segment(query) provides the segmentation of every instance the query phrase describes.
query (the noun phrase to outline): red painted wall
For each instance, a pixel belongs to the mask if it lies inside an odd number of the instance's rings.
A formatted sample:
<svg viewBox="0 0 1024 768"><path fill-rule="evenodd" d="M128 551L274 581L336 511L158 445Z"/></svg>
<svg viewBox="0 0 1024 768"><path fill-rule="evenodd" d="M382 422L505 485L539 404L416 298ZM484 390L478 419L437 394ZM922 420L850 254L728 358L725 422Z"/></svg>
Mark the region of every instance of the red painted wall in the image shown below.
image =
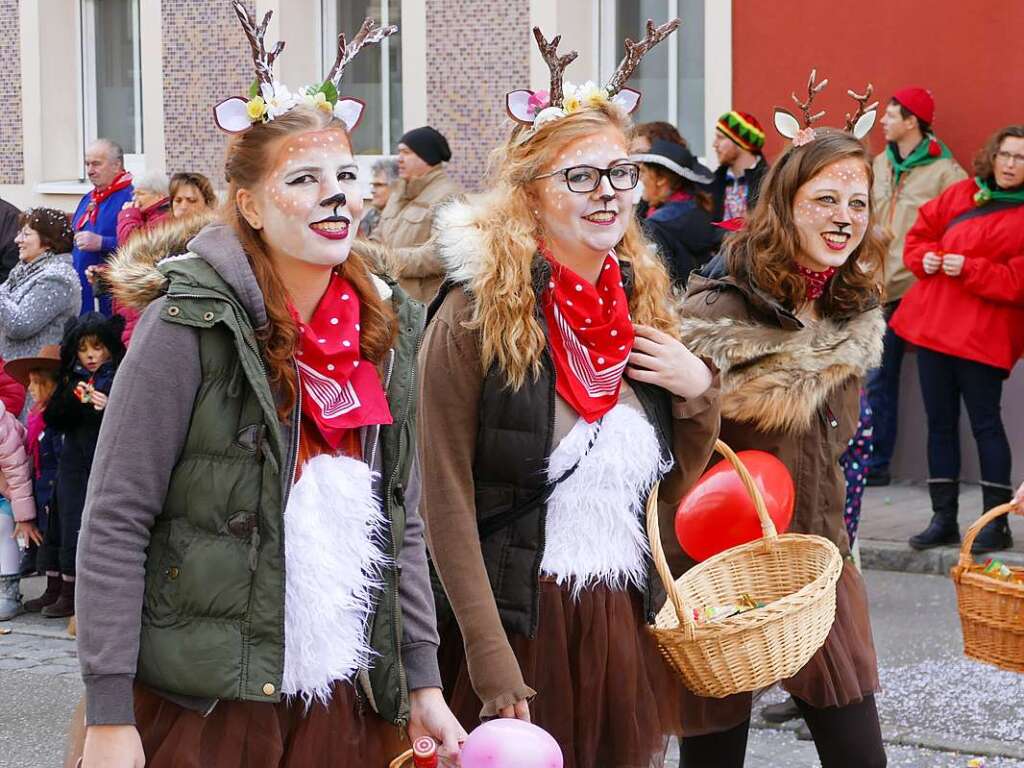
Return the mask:
<svg viewBox="0 0 1024 768"><path fill-rule="evenodd" d="M780 153L783 141L772 125L772 109L778 105L798 114L790 96L791 90L804 97L809 70L816 66L819 80L828 77L830 84L813 105L828 112L820 124L843 127L846 113L855 106L845 90L859 91L870 81L874 86L882 110L895 89L918 84L932 90L936 100L935 130L969 172L973 156L991 134L1007 124L1024 122L1024 0L864 0L851 4L803 0L733 0L733 105L754 114L766 128L769 159ZM878 123L871 133L872 148L879 152L885 145Z"/></svg>

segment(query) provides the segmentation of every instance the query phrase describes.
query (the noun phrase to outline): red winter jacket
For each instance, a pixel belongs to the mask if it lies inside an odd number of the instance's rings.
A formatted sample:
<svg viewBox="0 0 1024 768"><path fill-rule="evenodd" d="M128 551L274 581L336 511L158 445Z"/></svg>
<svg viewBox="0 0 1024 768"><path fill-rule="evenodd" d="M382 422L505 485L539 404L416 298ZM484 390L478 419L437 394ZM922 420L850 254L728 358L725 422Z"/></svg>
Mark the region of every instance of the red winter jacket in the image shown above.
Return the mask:
<svg viewBox="0 0 1024 768"><path fill-rule="evenodd" d="M973 197L978 188L973 178L953 185L919 209L918 218L906 237L903 261L918 279L904 297L891 322L893 330L902 338L920 347L997 367L1009 371L1024 352L1024 205L972 218L949 228L948 224L960 214L975 208ZM956 253L966 256L961 275L951 278L941 271L929 276L923 270L923 258L928 251L938 253Z"/></svg>
<svg viewBox="0 0 1024 768"><path fill-rule="evenodd" d="M170 198L165 197L143 209L136 207L123 208L118 214L117 221L117 240L119 248L125 244L138 232L151 230L162 222L169 220L171 216L171 205ZM122 315L125 320L125 327L122 336L122 340L127 347L140 316L139 312L114 300L113 305L114 313Z"/></svg>

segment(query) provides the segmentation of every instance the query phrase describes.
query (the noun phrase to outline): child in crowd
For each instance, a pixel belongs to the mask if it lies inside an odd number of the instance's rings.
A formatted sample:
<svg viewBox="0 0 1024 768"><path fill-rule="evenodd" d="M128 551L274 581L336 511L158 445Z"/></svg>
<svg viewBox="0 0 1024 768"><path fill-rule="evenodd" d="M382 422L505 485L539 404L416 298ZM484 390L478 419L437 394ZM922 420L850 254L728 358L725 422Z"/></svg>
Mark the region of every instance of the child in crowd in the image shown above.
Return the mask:
<svg viewBox="0 0 1024 768"><path fill-rule="evenodd" d="M112 319L93 311L68 324L61 344L59 380L55 391L44 411L45 426L64 436L60 452L55 490L55 505L51 504L49 523L52 529L48 540L55 544L60 583L49 582L47 591L51 597L58 586L59 592L53 602L40 607L42 616L53 618L73 617L74 611L75 559L88 482L103 414L116 370L126 352L121 337L124 326L123 318L115 315ZM53 572L53 562L48 562L48 575Z"/></svg>
<svg viewBox="0 0 1024 768"><path fill-rule="evenodd" d="M29 540L41 542L41 536L34 523L36 513L33 498L31 463L26 446L26 431L15 413L8 411L6 406L0 401L0 621L8 620L19 614L21 607L20 581L21 575L21 556L19 545L26 546Z"/></svg>
<svg viewBox="0 0 1024 768"><path fill-rule="evenodd" d="M38 570L47 574L47 588L41 596L24 602L24 611L37 612L57 601L60 594L59 550L60 546L59 525L50 523L54 505L60 450L63 440L62 434L44 422L44 412L57 388L60 372L60 345L46 345L34 357L17 359L6 363L5 372L27 388L32 401L27 420L27 446L33 469L33 487L39 529L43 535L37 560Z"/></svg>

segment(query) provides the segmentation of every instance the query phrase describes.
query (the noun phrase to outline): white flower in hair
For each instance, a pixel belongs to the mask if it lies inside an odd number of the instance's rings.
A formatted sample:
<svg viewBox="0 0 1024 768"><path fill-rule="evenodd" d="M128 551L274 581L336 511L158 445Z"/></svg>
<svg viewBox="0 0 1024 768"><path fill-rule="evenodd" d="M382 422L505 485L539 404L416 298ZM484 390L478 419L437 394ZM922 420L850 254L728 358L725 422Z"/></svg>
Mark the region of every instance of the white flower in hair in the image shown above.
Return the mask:
<svg viewBox="0 0 1024 768"><path fill-rule="evenodd" d="M587 81L586 83L576 88L576 94L584 107L597 107L606 103L609 101L607 90L603 87L596 84L591 81Z"/></svg>
<svg viewBox="0 0 1024 768"><path fill-rule="evenodd" d="M269 119L273 119L285 113L295 107L298 100L283 83L276 81L271 85L264 83L260 86L261 94L266 105L267 114Z"/></svg>

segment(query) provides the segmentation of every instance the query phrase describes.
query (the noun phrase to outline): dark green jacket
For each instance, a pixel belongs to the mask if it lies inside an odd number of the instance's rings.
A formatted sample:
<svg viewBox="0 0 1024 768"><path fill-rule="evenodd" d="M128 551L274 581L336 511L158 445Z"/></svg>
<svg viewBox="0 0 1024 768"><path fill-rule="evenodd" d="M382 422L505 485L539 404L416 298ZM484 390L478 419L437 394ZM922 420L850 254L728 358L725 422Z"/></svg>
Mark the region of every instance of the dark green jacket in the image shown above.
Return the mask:
<svg viewBox="0 0 1024 768"><path fill-rule="evenodd" d="M284 659L285 560L283 515L294 475L298 443L297 429L280 423L252 324L252 296L241 295L207 260L191 254L161 264L166 296L153 304L140 325L148 335L154 323L181 328L195 348L198 375L183 374L181 384L194 391L187 429L167 477L162 503L149 526L136 679L191 707L207 711L218 699L280 701ZM415 441L415 358L423 327L423 308L390 283L391 301L399 320L399 337L386 362L386 386L394 424L365 430L366 453L390 527L385 545L392 562L403 566L408 496L414 515L419 489L410 487ZM421 569L415 562L399 583L400 568L388 569L369 628L369 641L376 654L370 669L359 674L360 688L375 711L395 723L408 719L408 689L402 655L421 655L415 688L434 684L436 636L432 627L433 606L417 617L417 636L411 644L403 629L402 603ZM99 713L117 708L104 701L116 663L109 647L113 628L103 627L102 589L108 574L101 563L103 530L92 527L119 504L111 480L91 489L80 557L97 564L84 586L83 664L91 724L111 719ZM116 445L106 445L101 434L101 471L132 462ZM110 399L132 399L132 391L118 391L116 382ZM420 589L430 596L425 566ZM172 400L178 382L167 381ZM416 537L423 533L416 515ZM90 681L99 693L90 697Z"/></svg>

